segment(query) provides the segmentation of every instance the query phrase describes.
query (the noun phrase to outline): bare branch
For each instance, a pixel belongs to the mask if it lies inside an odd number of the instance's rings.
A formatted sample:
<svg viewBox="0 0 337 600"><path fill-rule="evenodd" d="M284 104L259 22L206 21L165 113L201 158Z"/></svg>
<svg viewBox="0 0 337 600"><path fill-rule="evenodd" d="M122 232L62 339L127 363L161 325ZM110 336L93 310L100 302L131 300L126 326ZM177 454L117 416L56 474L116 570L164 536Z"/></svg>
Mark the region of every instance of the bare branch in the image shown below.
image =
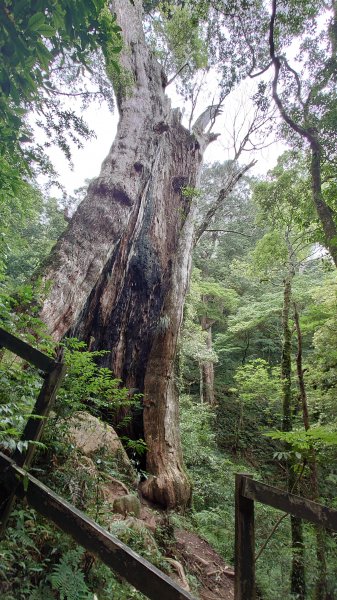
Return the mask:
<svg viewBox="0 0 337 600"><path fill-rule="evenodd" d="M189 62L186 62L167 82L165 87L167 88L176 78L187 66L190 68L190 66Z"/></svg>
<svg viewBox="0 0 337 600"><path fill-rule="evenodd" d="M252 160L251 162L244 166L232 172L229 176L225 186L221 189L216 200L210 207L205 216L202 222L197 229L195 235L194 244L196 245L201 236L208 227L209 224L214 216L221 207L224 201L228 196L231 192L236 184L244 175L250 169L258 162L256 160Z"/></svg>
<svg viewBox="0 0 337 600"><path fill-rule="evenodd" d="M274 34L276 17L277 7L277 0L272 0L272 11L269 28L269 49L271 60L274 66L274 77L272 83L272 95L283 119L292 129L302 137L304 137L311 144L316 141L310 131L297 124L290 116L287 112L281 99L278 93L278 84L281 66L281 58L275 53L275 43Z"/></svg>
<svg viewBox="0 0 337 600"><path fill-rule="evenodd" d="M219 232L224 233L235 234L240 235L246 237L253 237L252 235L243 233L238 231L231 230L215 229L205 229L204 233L205 232Z"/></svg>

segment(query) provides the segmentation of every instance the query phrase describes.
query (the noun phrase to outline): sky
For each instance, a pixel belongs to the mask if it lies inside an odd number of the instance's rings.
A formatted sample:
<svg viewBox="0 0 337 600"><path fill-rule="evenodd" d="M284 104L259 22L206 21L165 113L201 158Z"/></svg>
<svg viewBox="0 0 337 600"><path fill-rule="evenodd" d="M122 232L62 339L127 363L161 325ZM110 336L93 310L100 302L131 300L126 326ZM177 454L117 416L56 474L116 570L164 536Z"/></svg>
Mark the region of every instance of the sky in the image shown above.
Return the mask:
<svg viewBox="0 0 337 600"><path fill-rule="evenodd" d="M105 103L101 104L95 102L82 113L90 128L94 130L96 135L95 139L84 141L83 148L79 149L72 145L72 159L74 167L72 170L60 149L54 148L50 151L50 157L59 175L59 181L66 191L67 195L72 195L75 190L83 186L86 180L94 178L99 175L102 162L108 153L116 133L118 118L117 107L113 114ZM250 99L253 91L246 82L232 93L225 103L222 114L216 121L212 131L222 133L217 141L209 145L204 158L205 162L225 161L233 157L233 151L231 137L234 119L236 119L236 125L239 130L245 115L249 120L249 114L252 110L252 103ZM247 152L242 155L240 162L249 162L253 157L257 159L257 164L251 172L255 175L263 175L276 164L277 158L286 147L277 142L253 154ZM173 106L181 106L181 101L172 88L170 95ZM209 92L201 100L203 108L212 102L212 98ZM52 192L57 196L62 194L54 188Z"/></svg>

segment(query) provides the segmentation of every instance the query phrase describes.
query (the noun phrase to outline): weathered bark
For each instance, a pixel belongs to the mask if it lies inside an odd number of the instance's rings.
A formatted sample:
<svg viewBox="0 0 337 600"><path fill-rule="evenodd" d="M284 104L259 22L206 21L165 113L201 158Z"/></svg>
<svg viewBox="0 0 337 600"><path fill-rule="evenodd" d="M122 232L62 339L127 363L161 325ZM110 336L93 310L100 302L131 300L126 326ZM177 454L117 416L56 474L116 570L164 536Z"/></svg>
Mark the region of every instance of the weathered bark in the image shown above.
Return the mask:
<svg viewBox="0 0 337 600"><path fill-rule="evenodd" d="M321 163L321 148L316 136L312 135L310 140L311 154L311 164L310 168L312 187L312 195L317 214L320 220L324 234L325 244L330 253L336 267L337 267L337 230L333 212L324 200L322 190Z"/></svg>
<svg viewBox="0 0 337 600"><path fill-rule="evenodd" d="M205 360L200 363L201 381L201 401L213 406L215 405L214 382L214 364L211 360L205 361ZM206 332L207 335L206 340L206 346L208 351L212 351L212 326L215 321L211 320L204 316L201 319L201 324L202 330Z"/></svg>
<svg viewBox="0 0 337 600"><path fill-rule="evenodd" d="M304 565L304 551L303 528L302 520L291 515L292 554L291 581L291 589L293 596L299 600L304 600L306 597L305 570Z"/></svg>
<svg viewBox="0 0 337 600"><path fill-rule="evenodd" d="M204 148L217 137L198 128L193 135L181 125L179 111L171 109L169 101L164 92L165 74L146 46L142 26L141 1L116 0L111 4L123 31L124 47L121 57L121 64L131 84L126 87L115 85L120 117L116 138L104 163L99 177L90 185L87 196L74 216L66 232L58 243L46 267L45 279L53 282L51 292L42 310L42 316L56 340L68 333L89 341L92 349L106 349L112 352L101 360L129 387L137 389L144 394L144 432L147 445L147 469L151 475L144 485L144 494L150 499L169 507L188 504L190 497L190 485L184 472L179 438L178 401L174 376L174 361L185 296L189 280L194 233L195 209L190 198L183 195L183 187L196 187Z"/></svg>

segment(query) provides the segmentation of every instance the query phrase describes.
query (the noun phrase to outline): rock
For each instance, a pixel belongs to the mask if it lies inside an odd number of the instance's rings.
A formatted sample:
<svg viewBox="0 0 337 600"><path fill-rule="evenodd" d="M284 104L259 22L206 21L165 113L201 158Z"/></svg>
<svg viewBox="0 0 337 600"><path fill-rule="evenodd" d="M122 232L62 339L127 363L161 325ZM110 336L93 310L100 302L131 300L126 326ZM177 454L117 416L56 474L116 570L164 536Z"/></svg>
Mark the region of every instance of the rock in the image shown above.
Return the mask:
<svg viewBox="0 0 337 600"><path fill-rule="evenodd" d="M122 515L125 516L129 514L133 514L136 518L140 515L140 511L141 507L138 497L132 494L128 494L115 499L113 503L113 511Z"/></svg>
<svg viewBox="0 0 337 600"><path fill-rule="evenodd" d="M72 444L85 455L90 456L102 451L110 457L115 457L119 462L121 466L134 476L134 470L119 438L113 427L101 421L97 418L90 414L82 411L77 411L68 421L68 430L67 434Z"/></svg>
<svg viewBox="0 0 337 600"><path fill-rule="evenodd" d="M158 514L152 510L145 506L141 506L140 518L144 524L152 533L155 533L157 529L160 518Z"/></svg>

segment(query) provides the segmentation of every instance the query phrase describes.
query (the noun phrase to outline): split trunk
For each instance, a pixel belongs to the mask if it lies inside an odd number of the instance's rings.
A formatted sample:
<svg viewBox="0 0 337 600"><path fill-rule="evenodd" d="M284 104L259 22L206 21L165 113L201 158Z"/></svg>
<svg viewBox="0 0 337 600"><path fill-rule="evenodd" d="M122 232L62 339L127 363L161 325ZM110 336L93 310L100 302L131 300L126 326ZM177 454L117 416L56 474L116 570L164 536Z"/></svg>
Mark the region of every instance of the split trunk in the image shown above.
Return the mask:
<svg viewBox="0 0 337 600"><path fill-rule="evenodd" d="M142 5L140 1L114 0L112 6L122 30L124 45L121 57L122 73L115 87L120 118L116 138L96 180L91 183L86 196L54 250L45 269L45 279L52 282L50 294L43 307L42 316L56 340L69 333L87 341L92 349L105 349L111 351L102 360L127 387L139 390L144 396L143 422L147 453L147 467L150 477L144 484L143 492L149 499L168 507L186 505L190 498L190 486L183 467L178 424L178 398L175 384L174 361L185 296L189 281L194 231L194 207L190 197L184 194L184 187L196 187L204 149L216 136L204 133L199 126L192 134L181 125L179 109L172 110L165 92L166 78L161 67L147 47L142 26ZM208 124L204 117L203 126Z"/></svg>

